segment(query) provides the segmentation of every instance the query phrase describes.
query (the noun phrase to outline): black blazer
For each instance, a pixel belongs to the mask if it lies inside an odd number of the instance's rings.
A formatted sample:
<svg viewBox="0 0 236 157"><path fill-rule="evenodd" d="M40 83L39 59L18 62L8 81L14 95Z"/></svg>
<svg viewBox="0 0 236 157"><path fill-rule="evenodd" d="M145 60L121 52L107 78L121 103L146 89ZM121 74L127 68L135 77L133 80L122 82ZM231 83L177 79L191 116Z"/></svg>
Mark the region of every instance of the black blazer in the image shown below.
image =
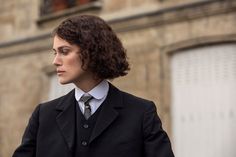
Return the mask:
<svg viewBox="0 0 236 157"><path fill-rule="evenodd" d="M139 98L119 90L110 84L108 94L103 104L89 142L89 157L174 157L169 139L166 133L162 128L161 122L156 112L156 108L153 102ZM73 153L75 136L75 106L74 89L66 95L54 100L38 105L32 115L23 137L21 145L17 148L12 157L73 157Z"/></svg>

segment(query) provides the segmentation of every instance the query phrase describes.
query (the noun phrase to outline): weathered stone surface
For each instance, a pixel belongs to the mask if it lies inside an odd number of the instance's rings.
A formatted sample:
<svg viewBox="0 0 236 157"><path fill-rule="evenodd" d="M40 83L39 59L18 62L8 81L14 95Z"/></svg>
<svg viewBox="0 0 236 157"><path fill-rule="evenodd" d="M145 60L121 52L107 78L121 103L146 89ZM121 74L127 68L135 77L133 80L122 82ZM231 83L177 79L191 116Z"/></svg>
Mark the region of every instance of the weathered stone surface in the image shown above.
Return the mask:
<svg viewBox="0 0 236 157"><path fill-rule="evenodd" d="M190 47L208 43L221 42L236 42L236 15L235 11L236 5L235 1L224 2L220 1L216 2L204 2L204 7L191 5L186 8L178 9L174 8L165 10L165 8L171 7L189 2L188 0L164 1L148 0L144 1L136 0L104 0L102 8L98 14L108 20L123 42L127 52L131 67L131 70L127 76L116 79L111 82L124 90L138 96L153 100L156 104L164 126L171 135L171 114L169 58L172 52L182 48ZM43 34L48 34L58 21L52 22L45 27L40 26L36 23L39 18L39 0L31 0L10 1L0 0L0 61L0 72L1 76L0 87L0 157L9 157L20 142L24 130L32 111L38 103L47 100L49 89L49 78L47 68L51 66L52 57L49 53L52 45L50 36Z"/></svg>

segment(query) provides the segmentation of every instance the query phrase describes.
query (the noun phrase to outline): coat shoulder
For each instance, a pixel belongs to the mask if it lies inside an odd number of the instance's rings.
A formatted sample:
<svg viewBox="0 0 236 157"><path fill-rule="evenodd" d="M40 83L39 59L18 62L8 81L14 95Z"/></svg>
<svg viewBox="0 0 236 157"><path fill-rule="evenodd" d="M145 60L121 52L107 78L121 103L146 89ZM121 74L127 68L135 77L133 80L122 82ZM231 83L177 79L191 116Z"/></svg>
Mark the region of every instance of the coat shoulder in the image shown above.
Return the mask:
<svg viewBox="0 0 236 157"><path fill-rule="evenodd" d="M139 108L143 110L148 110L146 109L151 108L155 107L155 105L153 101L143 98L139 97L129 93L122 91L120 92L122 92L124 104L126 104L132 107Z"/></svg>
<svg viewBox="0 0 236 157"><path fill-rule="evenodd" d="M67 94L52 100L45 102L41 103L40 106L40 110L49 110L58 109L62 109L66 107L65 104L67 103L64 103L72 100L75 99L74 96L74 89L72 90L68 93Z"/></svg>

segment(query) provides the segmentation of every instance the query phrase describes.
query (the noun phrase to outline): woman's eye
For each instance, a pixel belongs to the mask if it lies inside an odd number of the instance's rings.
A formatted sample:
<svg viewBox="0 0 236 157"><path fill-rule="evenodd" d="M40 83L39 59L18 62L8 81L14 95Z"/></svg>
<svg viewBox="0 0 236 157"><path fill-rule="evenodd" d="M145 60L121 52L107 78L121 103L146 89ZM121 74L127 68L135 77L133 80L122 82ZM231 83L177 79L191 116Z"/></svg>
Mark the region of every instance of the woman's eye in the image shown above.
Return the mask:
<svg viewBox="0 0 236 157"><path fill-rule="evenodd" d="M65 55L68 54L69 50L67 49L62 49L61 52L61 54Z"/></svg>

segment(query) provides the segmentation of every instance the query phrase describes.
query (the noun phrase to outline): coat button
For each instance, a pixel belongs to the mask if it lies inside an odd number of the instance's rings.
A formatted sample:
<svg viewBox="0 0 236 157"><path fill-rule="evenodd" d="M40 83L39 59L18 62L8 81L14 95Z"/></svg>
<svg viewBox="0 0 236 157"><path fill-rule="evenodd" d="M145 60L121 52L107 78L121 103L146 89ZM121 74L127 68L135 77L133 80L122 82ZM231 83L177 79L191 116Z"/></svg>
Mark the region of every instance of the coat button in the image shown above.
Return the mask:
<svg viewBox="0 0 236 157"><path fill-rule="evenodd" d="M83 127L84 128L86 129L90 127L89 126L88 124L84 124Z"/></svg>
<svg viewBox="0 0 236 157"><path fill-rule="evenodd" d="M80 143L84 146L87 146L88 144L88 142L87 141L83 141Z"/></svg>

